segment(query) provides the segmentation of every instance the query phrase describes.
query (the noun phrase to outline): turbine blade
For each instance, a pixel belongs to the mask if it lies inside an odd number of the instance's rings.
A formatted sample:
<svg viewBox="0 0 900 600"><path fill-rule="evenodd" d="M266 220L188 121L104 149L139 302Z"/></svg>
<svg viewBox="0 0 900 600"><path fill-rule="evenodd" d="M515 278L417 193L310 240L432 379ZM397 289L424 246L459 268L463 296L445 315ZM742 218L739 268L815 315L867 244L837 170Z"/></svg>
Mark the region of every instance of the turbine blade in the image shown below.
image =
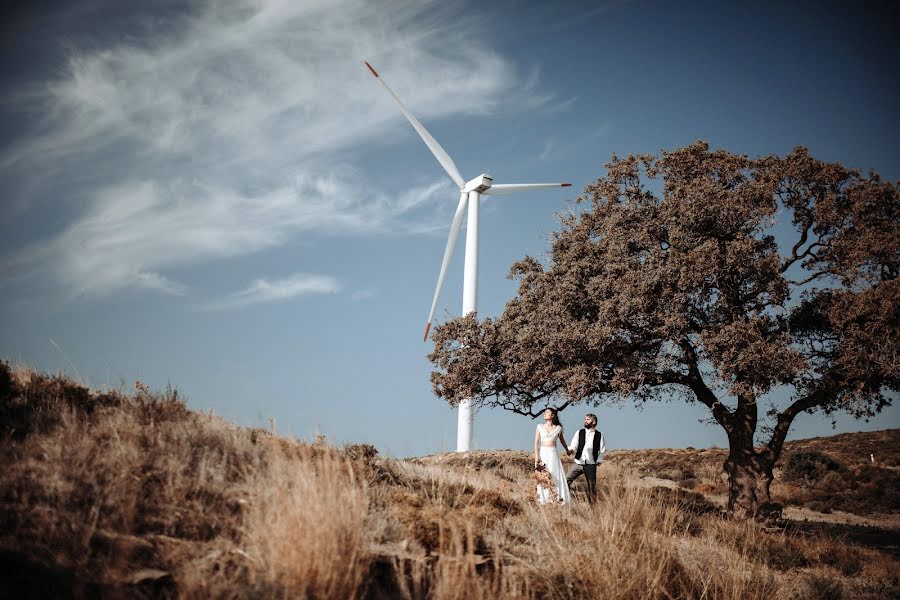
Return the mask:
<svg viewBox="0 0 900 600"><path fill-rule="evenodd" d="M450 232L442 263L437 285L428 317L424 339L423 341L427 341L432 319L435 312L439 297L453 252L460 232L463 218L466 209L468 194L465 192L461 193L459 203L451 225Z"/></svg>
<svg viewBox="0 0 900 600"><path fill-rule="evenodd" d="M371 66L368 62L364 62L375 77L399 105L401 111L417 132L450 177L457 185L461 190L465 185L465 181L451 157L448 154L417 119L408 110L400 99Z"/></svg>
<svg viewBox="0 0 900 600"><path fill-rule="evenodd" d="M536 183L532 184L496 184L481 193L485 195L503 195L518 192L571 186L571 183Z"/></svg>

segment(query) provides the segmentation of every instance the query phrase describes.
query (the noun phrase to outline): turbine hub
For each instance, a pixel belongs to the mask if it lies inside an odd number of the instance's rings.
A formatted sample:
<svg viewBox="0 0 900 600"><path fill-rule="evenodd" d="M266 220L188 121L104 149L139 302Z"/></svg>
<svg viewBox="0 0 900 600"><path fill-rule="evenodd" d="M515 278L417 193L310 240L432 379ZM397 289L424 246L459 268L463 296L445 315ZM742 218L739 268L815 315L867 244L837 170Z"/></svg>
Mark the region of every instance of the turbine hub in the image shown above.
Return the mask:
<svg viewBox="0 0 900 600"><path fill-rule="evenodd" d="M466 183L462 191L465 192L469 192L474 191L482 194L492 186L492 177L487 174L481 174Z"/></svg>

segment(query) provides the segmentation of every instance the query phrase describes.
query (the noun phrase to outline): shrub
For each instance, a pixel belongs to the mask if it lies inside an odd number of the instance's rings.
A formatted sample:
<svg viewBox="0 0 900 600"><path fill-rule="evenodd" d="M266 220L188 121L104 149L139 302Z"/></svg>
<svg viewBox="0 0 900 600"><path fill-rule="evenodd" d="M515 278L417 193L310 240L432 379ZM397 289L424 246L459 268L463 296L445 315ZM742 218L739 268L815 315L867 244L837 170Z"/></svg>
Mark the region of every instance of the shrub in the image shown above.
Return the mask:
<svg viewBox="0 0 900 600"><path fill-rule="evenodd" d="M20 440L34 432L47 432L61 425L63 417L70 413L79 420L89 419L98 409L120 405L125 399L118 393L94 393L87 388L61 375L49 376L28 371L12 372L8 364L0 362L0 435Z"/></svg>
<svg viewBox="0 0 900 600"><path fill-rule="evenodd" d="M344 454L351 460L357 460L367 464L371 463L378 454L378 449L369 444L359 443L361 444L349 444L344 446Z"/></svg>
<svg viewBox="0 0 900 600"><path fill-rule="evenodd" d="M810 510L823 513L828 514L832 512L832 508L827 502L820 500L811 500L803 503L803 507Z"/></svg>
<svg viewBox="0 0 900 600"><path fill-rule="evenodd" d="M783 476L786 481L795 481L818 482L828 473L842 471L842 465L824 453L816 450L800 450L788 456Z"/></svg>
<svg viewBox="0 0 900 600"><path fill-rule="evenodd" d="M805 593L800 597L818 600L839 600L844 597L843 587L840 581L836 580L828 573L823 571L814 571L805 575L802 581L805 588Z"/></svg>
<svg viewBox="0 0 900 600"><path fill-rule="evenodd" d="M679 487L690 490L697 488L699 484L698 480L694 478L687 478L689 479L684 479L678 482Z"/></svg>

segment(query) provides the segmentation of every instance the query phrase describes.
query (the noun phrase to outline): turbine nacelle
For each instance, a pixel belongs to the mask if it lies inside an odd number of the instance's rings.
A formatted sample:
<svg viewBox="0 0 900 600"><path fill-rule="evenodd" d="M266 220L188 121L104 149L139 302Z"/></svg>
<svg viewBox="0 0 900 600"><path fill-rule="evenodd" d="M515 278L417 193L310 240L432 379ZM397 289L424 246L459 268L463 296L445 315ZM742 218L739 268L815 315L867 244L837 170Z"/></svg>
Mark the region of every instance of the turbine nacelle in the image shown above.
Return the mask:
<svg viewBox="0 0 900 600"><path fill-rule="evenodd" d="M461 191L464 192L469 192L474 191L478 193L483 193L491 187L493 183L492 177L487 174L482 174L467 182Z"/></svg>

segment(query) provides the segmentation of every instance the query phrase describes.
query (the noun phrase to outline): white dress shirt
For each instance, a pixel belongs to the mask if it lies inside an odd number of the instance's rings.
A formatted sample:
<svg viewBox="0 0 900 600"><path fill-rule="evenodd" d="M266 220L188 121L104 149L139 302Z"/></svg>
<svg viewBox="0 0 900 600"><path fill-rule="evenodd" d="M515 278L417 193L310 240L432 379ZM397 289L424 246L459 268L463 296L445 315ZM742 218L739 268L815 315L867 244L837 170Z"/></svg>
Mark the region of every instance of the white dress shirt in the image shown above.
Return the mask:
<svg viewBox="0 0 900 600"><path fill-rule="evenodd" d="M600 464L602 461L602 455L606 452L605 443L605 439L602 433L594 430L585 429L585 444L581 459L575 456L575 462L580 465L591 464ZM593 449L594 435L600 435L600 443L596 462L593 459ZM579 430L575 433L569 446L576 453L578 446Z"/></svg>

